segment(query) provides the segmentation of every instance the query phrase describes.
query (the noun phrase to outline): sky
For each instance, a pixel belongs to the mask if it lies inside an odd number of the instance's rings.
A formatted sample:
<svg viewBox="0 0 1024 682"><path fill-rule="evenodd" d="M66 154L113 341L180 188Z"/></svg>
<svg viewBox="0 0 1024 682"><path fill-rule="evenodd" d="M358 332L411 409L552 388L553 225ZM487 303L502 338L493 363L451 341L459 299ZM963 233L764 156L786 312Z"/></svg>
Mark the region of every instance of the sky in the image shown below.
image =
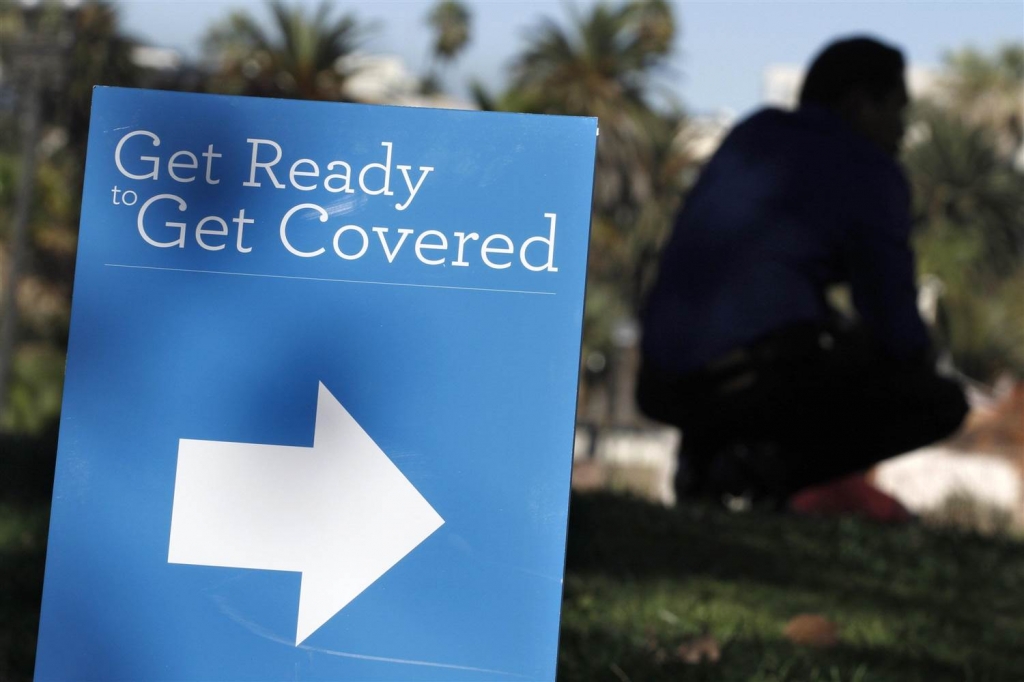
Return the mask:
<svg viewBox="0 0 1024 682"><path fill-rule="evenodd" d="M674 3L678 27L675 54L659 81L690 111L708 113L725 109L741 115L762 101L762 71L770 64L805 64L830 38L855 33L870 33L902 47L912 65L936 66L948 50L970 46L989 51L1001 43L1024 41L1024 0L939 2L935 0L841 1L706 1ZM525 45L530 30L546 16L565 23L571 4L586 9L593 0L565 1L481 0L467 2L473 16L472 41L446 78L449 90L464 96L471 80L477 80L493 91L501 91L511 59ZM235 0L118 0L127 31L155 45L177 48L188 56L198 56L200 41L207 27L234 9L248 8L258 16L266 16L263 5ZM400 55L414 74L424 72L430 54L430 35L424 20L433 2L422 0L381 0L359 3L338 0L336 14L348 12L379 25L365 46L368 52ZM292 0L313 9L319 0Z"/></svg>

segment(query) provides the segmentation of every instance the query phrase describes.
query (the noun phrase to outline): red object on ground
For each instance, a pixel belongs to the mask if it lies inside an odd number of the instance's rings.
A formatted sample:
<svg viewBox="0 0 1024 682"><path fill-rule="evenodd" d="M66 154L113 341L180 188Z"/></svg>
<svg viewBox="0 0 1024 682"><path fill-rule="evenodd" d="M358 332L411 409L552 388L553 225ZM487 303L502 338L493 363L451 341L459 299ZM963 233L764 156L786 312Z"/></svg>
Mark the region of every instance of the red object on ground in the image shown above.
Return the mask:
<svg viewBox="0 0 1024 682"><path fill-rule="evenodd" d="M913 519L913 514L897 500L878 489L867 480L866 474L859 473L824 484L803 489L792 496L788 504L790 511L799 514L824 516L857 515L873 521L884 523L904 523Z"/></svg>

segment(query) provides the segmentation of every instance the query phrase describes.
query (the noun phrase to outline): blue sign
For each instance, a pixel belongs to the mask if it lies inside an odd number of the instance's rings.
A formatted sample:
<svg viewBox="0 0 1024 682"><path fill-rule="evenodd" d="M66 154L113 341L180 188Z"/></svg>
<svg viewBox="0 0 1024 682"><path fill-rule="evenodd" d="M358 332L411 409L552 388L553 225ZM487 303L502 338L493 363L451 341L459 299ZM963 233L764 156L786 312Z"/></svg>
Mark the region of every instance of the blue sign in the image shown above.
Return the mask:
<svg viewBox="0 0 1024 682"><path fill-rule="evenodd" d="M594 119L298 102L99 88L94 96L60 438L36 669L36 680L553 680L555 670L596 132Z"/></svg>

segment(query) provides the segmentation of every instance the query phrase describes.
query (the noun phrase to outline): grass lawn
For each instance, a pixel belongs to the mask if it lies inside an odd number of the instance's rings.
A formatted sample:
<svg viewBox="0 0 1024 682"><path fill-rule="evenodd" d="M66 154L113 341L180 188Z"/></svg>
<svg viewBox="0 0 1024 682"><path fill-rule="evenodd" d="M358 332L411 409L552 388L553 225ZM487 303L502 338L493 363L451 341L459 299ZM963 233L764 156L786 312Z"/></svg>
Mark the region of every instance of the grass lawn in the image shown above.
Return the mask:
<svg viewBox="0 0 1024 682"><path fill-rule="evenodd" d="M989 538L919 526L884 527L849 519L826 521L765 514L736 514L693 504L670 510L621 496L575 496L572 503L559 666L560 682L592 680L794 680L853 681L1024 680L1024 543L1006 538ZM839 644L826 650L792 645L782 634L788 621L800 613L819 613L840 627ZM721 650L718 662L684 663L678 647L708 634Z"/></svg>
<svg viewBox="0 0 1024 682"><path fill-rule="evenodd" d="M559 681L755 680L854 681L1024 680L1024 542L920 527L886 528L851 520L812 521L777 515L733 514L693 503L669 510L630 498L602 495L573 496L559 666ZM5 457L5 474L0 491L0 680L14 682L31 679L44 555L52 464L44 454L26 452L27 460ZM795 646L782 635L786 622L799 613L820 613L840 627L839 644L826 650ZM718 662L685 663L679 649L699 637L715 642L721 654Z"/></svg>

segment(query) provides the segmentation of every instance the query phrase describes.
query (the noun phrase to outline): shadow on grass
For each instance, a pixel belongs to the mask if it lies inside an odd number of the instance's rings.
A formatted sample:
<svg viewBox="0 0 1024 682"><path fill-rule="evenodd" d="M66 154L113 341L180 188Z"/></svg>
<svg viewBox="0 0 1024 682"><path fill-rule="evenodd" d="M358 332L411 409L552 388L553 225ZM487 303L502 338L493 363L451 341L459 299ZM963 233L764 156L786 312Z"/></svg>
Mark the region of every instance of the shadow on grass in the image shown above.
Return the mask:
<svg viewBox="0 0 1024 682"><path fill-rule="evenodd" d="M763 681L836 682L854 680L898 680L902 682L931 682L969 679L971 672L962 667L922 658L896 655L889 651L840 644L829 650L806 649L784 642L752 638L734 638L721 641L721 659L716 662L685 663L676 652L678 643L657 641L652 635L645 641L623 639L620 633L597 629L586 632L563 631L560 644L558 682L588 682L601 680L638 682L736 680Z"/></svg>
<svg viewBox="0 0 1024 682"><path fill-rule="evenodd" d="M32 679L45 559L45 552L56 448L56 424L52 429L39 436L0 436L0 449L3 474L0 478L0 594L0 680L15 682Z"/></svg>
<svg viewBox="0 0 1024 682"><path fill-rule="evenodd" d="M31 679L38 626L45 553L41 547L23 551L0 551L0 582L3 586L0 596L0 638L0 679L12 682Z"/></svg>
<svg viewBox="0 0 1024 682"><path fill-rule="evenodd" d="M0 434L0 462L3 468L3 476L0 476L0 502L28 504L44 501L48 506L52 495L57 444L57 423L55 422L40 435L14 435Z"/></svg>
<svg viewBox="0 0 1024 682"><path fill-rule="evenodd" d="M671 510L635 499L601 494L573 496L570 518L561 667L564 679L589 679L573 673L573 646L594 655L616 650L609 638L628 648L635 639L709 630L727 645L721 663L706 679L809 679L815 665L838 665L838 680L854 679L861 668L868 679L1024 679L1024 666L1017 643L1024 640L1024 544L1007 539L995 539L917 526L885 527L848 519L828 521L796 518L780 514L732 514L707 505L688 503ZM824 613L844 627L843 646L810 658L793 678L759 672L764 657L751 654L758 642L772 642L768 652L779 661L791 660L791 647L781 637L787 620L804 611ZM631 679L682 679L661 669L631 675L619 664ZM680 620L673 628L658 620L658 610ZM588 670L595 675L609 673L607 666ZM691 669L685 679L704 679ZM651 658L649 650L635 656ZM745 662L733 668L737 656Z"/></svg>

